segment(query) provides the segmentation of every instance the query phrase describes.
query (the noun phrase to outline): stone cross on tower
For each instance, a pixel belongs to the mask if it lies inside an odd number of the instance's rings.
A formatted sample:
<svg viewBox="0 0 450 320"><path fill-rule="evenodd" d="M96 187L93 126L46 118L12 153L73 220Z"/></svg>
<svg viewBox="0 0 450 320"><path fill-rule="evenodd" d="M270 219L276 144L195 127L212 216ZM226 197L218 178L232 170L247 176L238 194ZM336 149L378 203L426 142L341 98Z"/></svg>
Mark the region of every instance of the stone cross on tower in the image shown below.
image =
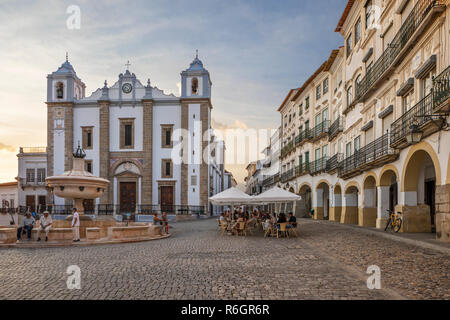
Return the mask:
<svg viewBox="0 0 450 320"><path fill-rule="evenodd" d="M129 59L125 65L127 68L128 71L129 69L130 64L131 65L129 61Z"/></svg>

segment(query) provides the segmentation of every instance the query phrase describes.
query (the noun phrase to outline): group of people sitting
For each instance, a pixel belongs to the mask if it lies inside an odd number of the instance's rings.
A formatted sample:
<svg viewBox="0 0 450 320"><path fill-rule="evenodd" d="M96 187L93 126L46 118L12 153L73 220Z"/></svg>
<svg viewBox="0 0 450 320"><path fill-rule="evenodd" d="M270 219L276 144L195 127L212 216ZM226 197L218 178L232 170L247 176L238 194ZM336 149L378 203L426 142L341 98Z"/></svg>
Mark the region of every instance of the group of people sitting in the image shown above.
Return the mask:
<svg viewBox="0 0 450 320"><path fill-rule="evenodd" d="M226 221L231 227L229 229L233 235L237 234L239 229L240 223L244 222L246 228L251 227L255 227L259 221L262 225L265 231L271 231L275 228L280 229L280 223L287 223L286 228L297 228L297 221L295 217L292 212L288 212L288 217L283 213L270 215L270 214L256 209L251 213L248 211L244 211L240 208L239 208L231 213L230 208L221 214L219 219L221 224Z"/></svg>
<svg viewBox="0 0 450 320"><path fill-rule="evenodd" d="M20 226L17 230L17 241L21 240L22 235L26 233L28 240L31 240L31 236L32 230L36 224L36 220L28 210ZM45 211L39 220L39 226L37 230L37 237L38 237L37 241L41 241L40 235L43 230L45 233L45 241L48 241L48 235L51 229L52 225L52 218L48 211Z"/></svg>
<svg viewBox="0 0 450 320"><path fill-rule="evenodd" d="M156 211L153 215L153 224L156 225L160 224L160 235L168 234L169 232L169 227L168 218L166 212L162 212L161 217L161 218L158 217L158 213Z"/></svg>

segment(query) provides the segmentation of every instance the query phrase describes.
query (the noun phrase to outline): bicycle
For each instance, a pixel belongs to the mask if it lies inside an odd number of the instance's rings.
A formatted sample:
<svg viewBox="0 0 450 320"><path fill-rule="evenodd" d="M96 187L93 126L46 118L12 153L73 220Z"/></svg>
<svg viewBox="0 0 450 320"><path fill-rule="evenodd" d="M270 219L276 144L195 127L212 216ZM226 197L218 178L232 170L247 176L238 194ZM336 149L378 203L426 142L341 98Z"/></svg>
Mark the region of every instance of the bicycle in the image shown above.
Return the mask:
<svg viewBox="0 0 450 320"><path fill-rule="evenodd" d="M400 230L402 225L402 221L401 212L395 213L395 212L388 209L387 211L389 215L389 218L386 225L385 230L386 231L390 230L391 231L395 231L393 232L398 233Z"/></svg>

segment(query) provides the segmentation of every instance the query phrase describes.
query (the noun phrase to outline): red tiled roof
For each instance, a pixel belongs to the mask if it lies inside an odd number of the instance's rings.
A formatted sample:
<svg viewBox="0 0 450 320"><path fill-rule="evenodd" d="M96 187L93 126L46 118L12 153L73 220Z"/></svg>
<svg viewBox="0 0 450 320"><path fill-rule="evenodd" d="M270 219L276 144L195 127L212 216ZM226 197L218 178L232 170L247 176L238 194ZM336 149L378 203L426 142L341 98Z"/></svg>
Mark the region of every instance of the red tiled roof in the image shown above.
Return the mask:
<svg viewBox="0 0 450 320"><path fill-rule="evenodd" d="M355 2L355 0L348 0L348 2L341 17L335 30L335 32L340 32L349 14L352 7Z"/></svg>
<svg viewBox="0 0 450 320"><path fill-rule="evenodd" d="M7 182L5 183L0 183L0 187L7 186L17 186L18 184L18 182Z"/></svg>

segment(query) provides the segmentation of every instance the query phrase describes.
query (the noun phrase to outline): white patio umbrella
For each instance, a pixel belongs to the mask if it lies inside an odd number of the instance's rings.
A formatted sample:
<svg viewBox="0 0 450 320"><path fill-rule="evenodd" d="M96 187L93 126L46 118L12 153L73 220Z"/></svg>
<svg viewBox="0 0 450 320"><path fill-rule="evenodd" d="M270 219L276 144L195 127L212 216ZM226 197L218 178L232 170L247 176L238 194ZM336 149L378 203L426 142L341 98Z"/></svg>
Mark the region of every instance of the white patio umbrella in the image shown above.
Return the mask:
<svg viewBox="0 0 450 320"><path fill-rule="evenodd" d="M224 191L209 198L209 201L214 205L241 205L248 204L252 202L253 197L252 197L240 190L234 187L233 187Z"/></svg>
<svg viewBox="0 0 450 320"><path fill-rule="evenodd" d="M268 203L280 203L293 202L293 211L295 214L296 202L297 201L301 200L301 196L299 196L276 186L259 195L252 197L252 203L261 203L259 204Z"/></svg>

